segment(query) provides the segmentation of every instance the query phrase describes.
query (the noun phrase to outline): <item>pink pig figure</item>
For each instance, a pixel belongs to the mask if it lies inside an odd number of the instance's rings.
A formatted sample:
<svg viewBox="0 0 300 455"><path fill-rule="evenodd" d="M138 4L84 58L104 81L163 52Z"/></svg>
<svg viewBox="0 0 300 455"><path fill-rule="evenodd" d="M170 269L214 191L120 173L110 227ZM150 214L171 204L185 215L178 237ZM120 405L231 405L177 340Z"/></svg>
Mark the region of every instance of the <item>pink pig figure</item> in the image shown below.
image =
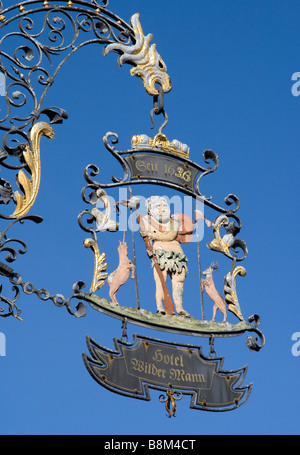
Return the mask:
<svg viewBox="0 0 300 455"><path fill-rule="evenodd" d="M132 274L131 278L135 278L135 268L133 262L129 260L127 255L128 251L127 243L123 241L123 242L119 241L120 244L118 248L119 258L119 264L116 270L108 276L107 280L109 287L109 295L111 302L118 306L120 306L116 298L116 294L121 286L125 284L129 278L130 272L131 270Z"/></svg>

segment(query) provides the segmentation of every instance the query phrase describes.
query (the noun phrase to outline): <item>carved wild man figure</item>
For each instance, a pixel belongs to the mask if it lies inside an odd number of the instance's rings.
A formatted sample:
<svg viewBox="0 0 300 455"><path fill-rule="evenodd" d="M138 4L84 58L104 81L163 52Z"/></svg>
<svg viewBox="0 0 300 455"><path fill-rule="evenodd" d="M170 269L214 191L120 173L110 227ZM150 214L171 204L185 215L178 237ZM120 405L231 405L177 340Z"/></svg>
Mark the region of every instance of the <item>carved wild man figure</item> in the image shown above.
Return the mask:
<svg viewBox="0 0 300 455"><path fill-rule="evenodd" d="M165 282L169 274L172 282L172 295L176 310L179 315L188 317L190 316L183 308L182 304L184 283L187 271L187 259L181 247L180 242L183 238L182 231L179 231L180 224L175 218L170 216L170 208L165 198L158 196L152 196L146 200L146 207L148 215L142 219L140 234L144 239L147 238L154 242L152 248L147 250L149 256L152 260L152 265L154 272L154 278L156 286L156 298L157 312L165 314L163 303L165 299L162 279L155 266L157 263L162 273L163 278Z"/></svg>

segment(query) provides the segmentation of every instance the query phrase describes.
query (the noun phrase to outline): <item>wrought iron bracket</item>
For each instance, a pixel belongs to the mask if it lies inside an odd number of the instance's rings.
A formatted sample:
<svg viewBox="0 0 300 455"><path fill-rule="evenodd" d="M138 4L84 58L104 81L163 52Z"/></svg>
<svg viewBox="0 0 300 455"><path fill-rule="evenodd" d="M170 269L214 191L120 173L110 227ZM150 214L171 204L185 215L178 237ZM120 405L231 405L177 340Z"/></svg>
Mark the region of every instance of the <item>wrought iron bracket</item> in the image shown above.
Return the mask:
<svg viewBox="0 0 300 455"><path fill-rule="evenodd" d="M16 223L22 223L27 219L38 223L42 221L40 217L28 214L34 204L39 188L41 166L39 144L42 134L52 139L54 135L53 125L62 123L69 116L63 107L44 106L47 94L61 68L76 51L87 45L96 43L104 47L103 51L104 57L113 51L119 55L118 61L120 66L126 63L132 66L131 74L142 79L146 91L152 96L158 96L157 84L166 93L172 88L165 64L157 52L155 44L151 44L153 35L144 36L138 14L133 15L128 23L108 9L108 0L76 0L72 1L60 0L55 2L36 0L27 0L5 8L0 0L0 69L5 79L6 92L3 98L5 107L1 108L0 129L3 133L2 142L0 146L0 166L16 175L11 181L16 181L18 189L14 189L14 184L5 179L0 178L0 204L7 205L7 211L0 214L0 219L9 223L0 236L0 252L7 251L6 262L14 262L18 254L24 254L27 250L26 244L18 238L6 239L6 233ZM60 295L53 296L45 289L36 289L31 283L22 281L21 277L2 262L0 274L11 279L16 295L12 298L1 296L1 300L8 305L8 311L1 309L0 316L14 315L15 301L19 296L19 287L27 294L35 294L42 300L52 300L56 306L66 306L69 312L76 316L83 314L82 307L73 312L69 304L72 298L78 298L80 293L75 290L72 297L66 299ZM13 243L18 243L22 247L17 251ZM89 243L88 247L97 247ZM99 281L93 285L99 286ZM17 315L21 314L18 308ZM43 121L46 116L47 122Z"/></svg>

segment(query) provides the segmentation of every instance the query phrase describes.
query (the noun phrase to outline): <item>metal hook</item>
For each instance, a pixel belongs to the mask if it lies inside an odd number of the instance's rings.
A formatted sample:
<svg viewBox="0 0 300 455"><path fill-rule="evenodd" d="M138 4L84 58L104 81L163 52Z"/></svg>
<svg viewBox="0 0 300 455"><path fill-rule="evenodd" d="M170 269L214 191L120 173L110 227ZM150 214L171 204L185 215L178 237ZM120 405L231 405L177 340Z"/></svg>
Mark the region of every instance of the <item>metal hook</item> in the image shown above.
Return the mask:
<svg viewBox="0 0 300 455"><path fill-rule="evenodd" d="M158 134L161 134L162 132L162 131L167 124L168 122L168 117L167 113L163 110L162 112L164 116L164 121L161 126L160 126L158 130ZM151 115L152 124L152 128L150 129L153 129L155 125L153 117L153 114L154 108L151 112L150 117Z"/></svg>
<svg viewBox="0 0 300 455"><path fill-rule="evenodd" d="M152 122L152 126L151 129L154 129L155 125L153 114L158 115L162 113L164 116L164 121L162 125L160 127L157 134L161 134L164 127L167 125L168 121L168 116L165 111L164 108L164 93L163 89L160 85L158 89L159 94L153 96L153 108L150 113L150 117Z"/></svg>
<svg viewBox="0 0 300 455"><path fill-rule="evenodd" d="M164 108L164 91L162 87L163 86L159 86L158 91L158 95L154 95L153 98L153 111L155 108L155 114L158 115L163 112Z"/></svg>

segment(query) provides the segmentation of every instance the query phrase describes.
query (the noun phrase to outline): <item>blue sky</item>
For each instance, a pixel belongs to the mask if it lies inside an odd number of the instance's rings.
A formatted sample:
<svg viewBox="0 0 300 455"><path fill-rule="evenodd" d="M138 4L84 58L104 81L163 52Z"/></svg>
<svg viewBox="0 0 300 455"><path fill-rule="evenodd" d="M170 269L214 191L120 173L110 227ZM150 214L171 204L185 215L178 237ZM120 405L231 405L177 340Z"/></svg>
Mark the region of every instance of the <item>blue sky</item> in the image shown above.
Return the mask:
<svg viewBox="0 0 300 455"><path fill-rule="evenodd" d="M163 434L167 435L254 434L298 434L300 357L292 355L292 335L300 331L297 242L299 223L298 185L300 130L300 98L292 94L292 75L300 70L299 2L295 0L208 1L110 0L109 9L127 21L137 11L145 34L152 33L159 53L167 65L174 89L165 96L165 107L170 120L164 132L170 140L177 139L189 145L191 160L201 162L204 149L213 149L221 160L218 170L204 179L202 189L217 205L224 205L224 198L230 193L236 194L242 203L239 212L243 225L239 238L246 241L249 253L243 264L248 274L237 282L239 299L245 318L257 312L261 318L260 328L266 337L266 346L259 352L250 352L245 345L245 336L217 340L215 346L217 354L225 357L224 368L230 370L249 365L244 384L253 383L253 390L247 402L233 412L211 413L189 409L189 397L184 397L178 404L177 418L167 419L157 391L152 391L150 403L126 398L103 389L90 377L83 364L81 354L87 351L85 336L89 335L102 345L113 349L113 339L121 336L121 323L88 307L86 318L76 319L64 309L22 293L18 301L23 322L10 318L0 319L0 331L6 337L6 356L0 357L1 385L0 434ZM39 226L29 222L10 233L28 243L29 251L15 262L14 269L26 280L55 294L72 295L72 284L82 279L89 287L93 271L92 253L81 245L86 236L77 223L78 212L87 208L79 193L85 184L82 172L86 165L94 163L100 167L99 181L109 182L111 175L122 177L122 170L103 146L102 138L108 130L119 134L118 150L128 150L132 135L142 133L153 136L159 125L158 118L155 130L151 130L150 113L152 101L139 79L130 76L130 66L118 67L116 53L103 58L101 45L90 45L75 53L59 73L44 102L44 106L58 106L67 110L69 117L62 125L54 125L56 139L43 138L41 147L42 177L40 192L31 213L42 216L45 220ZM191 312L200 311L195 244L186 247L191 273L186 284L184 297ZM202 346L205 354L209 352L208 339L168 334L130 325L128 329L129 340L136 334ZM101 251L105 251L111 271L117 266L116 247L123 234L102 234L98 238ZM147 261L140 260L138 271L146 305L154 303L154 286ZM202 264L218 259L221 271L217 278L220 287L229 264L224 258L212 255L205 246L212 233L205 231L207 236L201 244ZM134 306L134 289L131 281L117 295L125 305ZM134 186L134 194L157 194L158 189ZM144 245L137 236L138 254L142 258ZM0 176L13 180L12 173L4 170ZM208 316L213 312L208 298L205 303ZM107 285L97 294L108 297ZM9 293L8 283L4 282L2 291ZM4 0L4 8L12 3Z"/></svg>

